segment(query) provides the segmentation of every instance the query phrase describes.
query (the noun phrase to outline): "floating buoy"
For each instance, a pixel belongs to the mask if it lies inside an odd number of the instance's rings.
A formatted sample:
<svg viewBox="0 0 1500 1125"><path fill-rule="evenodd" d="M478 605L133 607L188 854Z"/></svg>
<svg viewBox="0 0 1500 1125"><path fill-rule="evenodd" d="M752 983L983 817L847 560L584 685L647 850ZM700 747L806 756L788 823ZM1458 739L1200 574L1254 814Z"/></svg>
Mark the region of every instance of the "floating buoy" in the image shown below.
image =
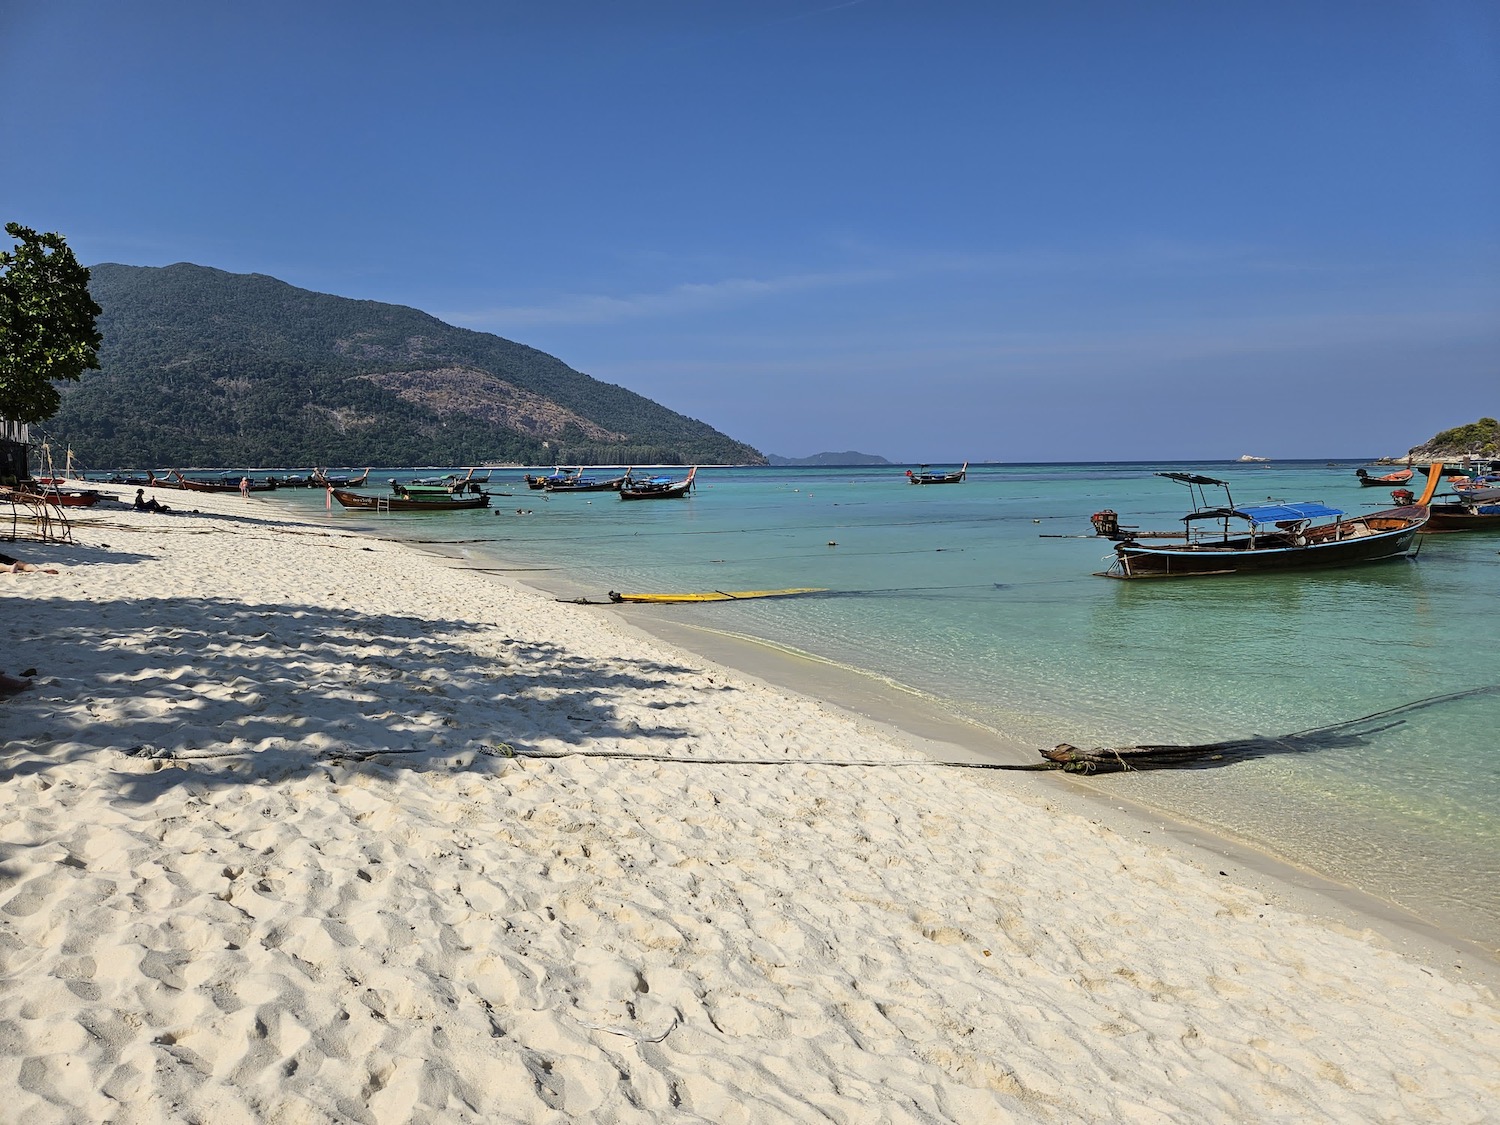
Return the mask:
<svg viewBox="0 0 1500 1125"><path fill-rule="evenodd" d="M829 540L827 544L830 547L836 547L837 545L836 541Z"/></svg>

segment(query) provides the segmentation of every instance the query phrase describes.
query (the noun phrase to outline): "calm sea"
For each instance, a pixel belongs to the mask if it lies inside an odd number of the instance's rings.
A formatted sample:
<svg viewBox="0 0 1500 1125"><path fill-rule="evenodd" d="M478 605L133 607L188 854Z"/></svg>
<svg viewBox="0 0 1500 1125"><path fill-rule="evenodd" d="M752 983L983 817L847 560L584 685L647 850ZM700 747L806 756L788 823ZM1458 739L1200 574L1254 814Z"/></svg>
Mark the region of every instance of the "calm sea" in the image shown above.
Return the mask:
<svg viewBox="0 0 1500 1125"><path fill-rule="evenodd" d="M337 521L406 539L445 540L556 595L603 597L607 591L688 591L820 587L827 596L689 606L633 606L638 620L662 615L761 639L877 675L935 697L958 716L1037 745L1119 746L1284 736L1402 708L1387 719L1220 768L1113 775L1095 785L1243 837L1302 866L1405 907L1455 934L1500 947L1500 687L1500 643L1500 536L1468 533L1421 537L1418 558L1321 573L1130 582L1099 579L1110 545L1089 536L1091 512L1113 507L1127 525L1169 529L1189 506L1186 488L1153 472L1186 468L1230 481L1235 501L1319 500L1355 513L1391 504L1386 490L1359 487L1352 462L994 465L975 467L962 485L910 487L901 468L704 469L696 493L684 501L621 503L615 495L528 493L517 472L494 474L492 510L412 516L333 513ZM322 508L321 493L282 496Z"/></svg>

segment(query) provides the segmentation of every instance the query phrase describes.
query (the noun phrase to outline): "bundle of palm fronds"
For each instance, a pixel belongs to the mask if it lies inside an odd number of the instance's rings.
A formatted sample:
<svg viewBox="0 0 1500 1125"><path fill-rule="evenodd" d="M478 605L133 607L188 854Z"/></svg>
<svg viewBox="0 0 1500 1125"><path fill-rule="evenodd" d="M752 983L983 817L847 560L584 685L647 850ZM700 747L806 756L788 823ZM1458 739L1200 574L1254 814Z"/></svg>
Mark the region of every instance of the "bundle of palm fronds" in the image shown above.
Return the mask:
<svg viewBox="0 0 1500 1125"><path fill-rule="evenodd" d="M1423 699L1366 716L1278 737L1260 736L1203 744L1174 745L1154 744L1114 748L1084 749L1065 743L1039 753L1057 769L1086 774L1168 768L1209 768L1276 754L1365 746L1374 735L1405 723L1396 716L1482 694L1500 692L1498 684Z"/></svg>

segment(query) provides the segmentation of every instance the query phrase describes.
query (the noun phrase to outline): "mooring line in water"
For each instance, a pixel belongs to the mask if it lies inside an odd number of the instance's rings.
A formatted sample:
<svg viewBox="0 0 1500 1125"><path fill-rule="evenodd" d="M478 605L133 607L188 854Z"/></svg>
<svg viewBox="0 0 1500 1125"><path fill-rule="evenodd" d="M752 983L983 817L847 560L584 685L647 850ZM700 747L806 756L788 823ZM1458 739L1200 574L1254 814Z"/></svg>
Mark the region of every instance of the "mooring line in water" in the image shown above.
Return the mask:
<svg viewBox="0 0 1500 1125"><path fill-rule="evenodd" d="M1294 738L1325 732L1329 732L1371 721L1421 709L1441 703L1455 701L1482 694L1500 692L1500 684L1492 684L1428 697L1373 713L1359 718L1297 732L1283 737Z"/></svg>

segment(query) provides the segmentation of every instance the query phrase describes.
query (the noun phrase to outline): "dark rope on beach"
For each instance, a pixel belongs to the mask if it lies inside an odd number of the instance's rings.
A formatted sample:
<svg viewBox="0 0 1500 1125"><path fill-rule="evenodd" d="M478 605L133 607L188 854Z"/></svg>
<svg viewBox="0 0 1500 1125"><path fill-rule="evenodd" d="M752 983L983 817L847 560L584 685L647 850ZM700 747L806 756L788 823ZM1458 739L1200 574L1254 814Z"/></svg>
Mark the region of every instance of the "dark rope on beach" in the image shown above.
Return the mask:
<svg viewBox="0 0 1500 1125"><path fill-rule="evenodd" d="M738 766L774 766L857 767L863 768L932 766L969 769L1024 771L1030 772L1055 770L1062 767L1050 762L1023 764L942 761L933 759L912 759L876 760L859 759L841 760L785 758L704 758L622 751L550 751L518 749L504 742L492 747L484 747L483 752L496 757L522 759L605 758L609 759L699 765Z"/></svg>
<svg viewBox="0 0 1500 1125"><path fill-rule="evenodd" d="M1500 692L1500 683L1432 696L1362 716L1277 737L1259 736L1204 744L1152 745L1085 750L1063 743L1051 750L1038 751L1046 760L1034 763L961 762L932 759L906 759L710 758L611 750L594 751L521 749L504 742L474 748L481 754L497 758L550 760L591 758L686 765L725 766L792 766L850 768L896 768L923 767L1022 772L1060 771L1083 774L1222 765L1278 753L1301 753L1316 749L1349 748L1365 745L1372 736L1405 724L1395 717L1437 705ZM178 764L253 756L254 751L168 750L145 744L124 751L131 756ZM325 753L317 760L328 763L455 753L415 748L350 748ZM1355 729L1373 722L1380 724L1361 731Z"/></svg>

